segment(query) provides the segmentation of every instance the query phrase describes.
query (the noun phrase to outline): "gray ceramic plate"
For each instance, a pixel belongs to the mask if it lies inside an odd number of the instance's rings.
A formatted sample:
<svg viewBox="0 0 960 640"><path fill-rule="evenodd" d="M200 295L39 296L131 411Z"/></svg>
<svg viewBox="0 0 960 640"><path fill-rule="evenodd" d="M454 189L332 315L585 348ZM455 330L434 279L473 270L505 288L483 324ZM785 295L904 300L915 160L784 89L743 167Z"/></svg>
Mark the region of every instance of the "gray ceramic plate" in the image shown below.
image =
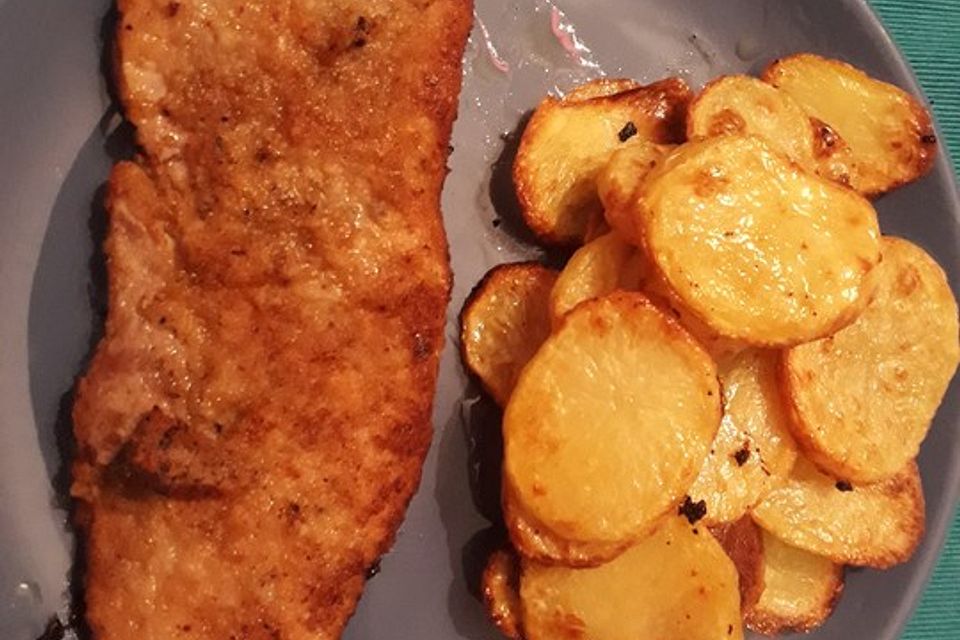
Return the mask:
<svg viewBox="0 0 960 640"><path fill-rule="evenodd" d="M383 560L383 572L372 581L346 636L352 640L496 638L468 587L488 527L469 488L476 471L470 418L480 415L454 350L456 314L466 293L492 264L538 254L513 235L503 171L494 168L505 144L500 134L510 131L543 94L602 72L648 80L679 73L696 85L717 74L758 69L767 59L803 49L846 59L877 76L918 92L914 77L865 3L853 0L824 2L743 0L707 1L558 0L567 16L554 15L558 32L574 24L579 53L566 53L551 29L551 6L541 2L477 0L478 25L467 51L465 81L444 203L456 280L435 415L437 431L420 489L393 552ZM71 539L56 503L65 396L84 361L97 320L90 304L92 246L102 220L95 198L111 164L110 107L100 69L100 31L108 0L0 0L0 411L0 639L25 640L35 637L51 614L62 609L71 565ZM921 462L927 500L928 535L912 562L889 572L852 571L838 612L814 638L895 638L909 616L935 562L960 485L960 408L954 384L922 451ZM884 230L919 241L945 266L955 284L960 280L960 208L948 158L941 157L929 177L878 202Z"/></svg>

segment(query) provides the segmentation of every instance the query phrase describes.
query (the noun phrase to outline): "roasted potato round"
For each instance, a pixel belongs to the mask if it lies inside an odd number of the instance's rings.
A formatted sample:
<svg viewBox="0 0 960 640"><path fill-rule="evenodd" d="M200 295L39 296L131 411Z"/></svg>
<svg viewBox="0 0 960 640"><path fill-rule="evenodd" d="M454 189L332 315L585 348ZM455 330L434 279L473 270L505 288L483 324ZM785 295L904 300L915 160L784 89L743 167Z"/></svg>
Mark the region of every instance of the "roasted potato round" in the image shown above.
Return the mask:
<svg viewBox="0 0 960 640"><path fill-rule="evenodd" d="M549 96L540 103L523 132L513 168L513 179L524 220L538 238L548 244L570 245L582 242L590 217L601 212L595 181L597 173L614 150L634 135L656 142L675 142L683 135L682 122L690 96L690 90L682 80L671 78L648 86L633 88L623 92L583 99L574 92L574 98L558 99ZM586 95L595 93L594 87Z"/></svg>
<svg viewBox="0 0 960 640"><path fill-rule="evenodd" d="M614 544L633 541L647 532L659 516L676 506L700 468L720 421L719 391L715 365L703 348L676 322L639 293L619 292L578 305L535 355L522 373L504 415L504 482L526 512L555 537L575 542Z"/></svg>
<svg viewBox="0 0 960 640"><path fill-rule="evenodd" d="M837 477L859 482L874 482L894 475L915 457L960 359L958 308L942 269L926 252L904 239L885 237L882 243L883 260L878 269L876 296L854 323L830 337L791 348L785 353L783 371L785 392L794 415L792 425L799 444L816 464Z"/></svg>
<svg viewBox="0 0 960 640"><path fill-rule="evenodd" d="M829 125L848 144L851 151L852 170L850 174L851 187L866 195L877 195L914 180L929 170L935 157L937 143L929 113L917 99L899 88L872 78L860 70L847 63L807 53L802 53L775 61L762 74L763 80L787 93L811 115Z"/></svg>
<svg viewBox="0 0 960 640"><path fill-rule="evenodd" d="M634 210L644 229L644 241L650 258L685 305L720 335L762 346L792 345L828 335L853 320L869 299L868 274L880 260L878 222L871 204L849 189L804 171L756 136L729 135L682 145L645 178Z"/></svg>
<svg viewBox="0 0 960 640"><path fill-rule="evenodd" d="M753 631L767 635L810 631L823 624L832 612L842 592L844 584L844 567L827 559L788 545L764 531L762 535L763 575L764 588L757 602L743 607L745 625Z"/></svg>
<svg viewBox="0 0 960 640"><path fill-rule="evenodd" d="M751 349L720 361L718 366L723 398L723 416L719 430L704 464L689 493L693 500L704 500L707 508L705 522L712 524L734 521L741 517L772 489L785 481L793 466L797 453L789 428L789 418L780 396L777 373L780 355L776 352Z"/></svg>
<svg viewBox="0 0 960 640"><path fill-rule="evenodd" d="M810 462L800 456L787 483L771 492L753 510L752 517L765 530L788 544L825 557L838 564L886 568L905 561L912 555L924 532L924 503L919 473L913 461L894 477L876 484L856 485L823 474Z"/></svg>
<svg viewBox="0 0 960 640"><path fill-rule="evenodd" d="M490 554L481 579L481 593L490 619L504 636L512 640L522 640L521 614L521 606L519 596L519 559L510 549L500 549Z"/></svg>
<svg viewBox="0 0 960 640"><path fill-rule="evenodd" d="M810 116L790 95L756 78L742 75L721 77L707 84L697 98L691 102L687 120L687 134L689 139L698 139L733 133L757 135L806 169L847 185L851 171L850 149L838 134L825 124Z"/></svg>
<svg viewBox="0 0 960 640"><path fill-rule="evenodd" d="M559 275L550 296L550 311L554 326L558 326L564 316L581 302L608 294L618 290L639 290L646 275L647 266L635 247L629 244L616 232L610 232L586 244L575 252Z"/></svg>
<svg viewBox="0 0 960 640"><path fill-rule="evenodd" d="M500 265L491 269L466 301L461 316L461 354L466 367L477 376L486 390L501 407L505 405L523 367L550 333L549 297L557 278L557 272L536 263L527 262Z"/></svg>
<svg viewBox="0 0 960 640"><path fill-rule="evenodd" d="M736 569L719 544L707 531L694 529L681 518L671 516L666 518L656 531L611 562L595 568L581 569L546 565L531 561L522 561L520 591L525 640L557 640L561 638L576 638L580 640L632 640L652 638L699 640L741 639L742 631Z"/></svg>

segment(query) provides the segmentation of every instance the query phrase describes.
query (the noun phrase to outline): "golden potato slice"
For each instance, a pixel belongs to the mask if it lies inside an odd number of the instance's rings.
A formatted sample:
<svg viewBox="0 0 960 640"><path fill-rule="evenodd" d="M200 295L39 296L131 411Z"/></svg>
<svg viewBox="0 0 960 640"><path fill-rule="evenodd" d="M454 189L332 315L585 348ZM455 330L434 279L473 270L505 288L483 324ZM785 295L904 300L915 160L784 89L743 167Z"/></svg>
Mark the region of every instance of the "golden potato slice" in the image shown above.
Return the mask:
<svg viewBox="0 0 960 640"><path fill-rule="evenodd" d="M493 552L489 557L481 579L481 591L489 618L504 635L512 640L522 640L521 607L519 596L519 560L511 550L502 549Z"/></svg>
<svg viewBox="0 0 960 640"><path fill-rule="evenodd" d="M929 113L918 100L898 87L875 79L847 63L810 54L797 54L774 62L762 73L762 79L787 93L811 115L831 126L850 147L853 165L850 177L851 186L866 195L877 195L914 180L929 171L935 157L937 144Z"/></svg>
<svg viewBox="0 0 960 640"><path fill-rule="evenodd" d="M687 135L689 139L698 139L733 133L757 135L806 169L842 183L849 182L850 149L835 131L810 116L790 95L756 78L742 75L720 77L709 83L690 105L687 121Z"/></svg>
<svg viewBox="0 0 960 640"><path fill-rule="evenodd" d="M598 78L587 82L572 89L563 96L563 100L568 103L586 101L594 98L610 96L641 87L640 83L634 80L625 78Z"/></svg>
<svg viewBox="0 0 960 640"><path fill-rule="evenodd" d="M582 640L632 640L657 638L695 640L741 639L742 631L736 569L719 544L705 529L695 532L683 519L671 516L652 534L609 563L595 568L581 569L546 565L531 561L522 562L520 589L524 633L527 640L557 640L563 638Z"/></svg>
<svg viewBox="0 0 960 640"><path fill-rule="evenodd" d="M738 574L741 609L746 609L755 605L759 600L764 589L764 551L762 537L762 531L749 516L744 516L735 522L719 525L710 526L709 530L718 541L735 566Z"/></svg>
<svg viewBox="0 0 960 640"><path fill-rule="evenodd" d="M581 243L591 214L601 212L595 184L596 175L612 151L634 135L657 142L675 142L682 136L682 124L690 92L683 81L672 78L646 86L607 96L571 100L548 97L540 103L523 132L513 170L514 183L525 221L538 238L545 243L567 245Z"/></svg>
<svg viewBox="0 0 960 640"><path fill-rule="evenodd" d="M960 360L958 309L943 271L935 261L920 248L901 238L884 237L882 243L883 260L877 271L878 286L874 298L855 322L832 336L789 349L785 354L783 376L786 395L794 415L792 426L799 444L816 464L837 477L860 482L874 482L893 475L915 456Z"/></svg>
<svg viewBox="0 0 960 640"><path fill-rule="evenodd" d="M869 298L867 276L880 259L877 216L870 203L849 189L803 171L756 136L728 135L682 145L645 178L635 212L642 224L648 254L685 305L719 334L761 346L789 345L807 341L832 333L854 319Z"/></svg>
<svg viewBox="0 0 960 640"><path fill-rule="evenodd" d="M924 503L919 473L914 462L910 462L902 471L892 478L875 484L856 485L822 474L809 460L799 457L790 478L785 485L772 491L753 510L752 517L764 529L788 544L825 557L839 564L886 568L905 561L912 555L924 532Z"/></svg>
<svg viewBox="0 0 960 640"><path fill-rule="evenodd" d="M522 373L504 413L504 484L531 518L554 537L574 542L615 544L633 541L647 532L659 516L674 508L696 476L721 420L716 366L701 346L677 323L639 293L619 292L578 305L535 355Z"/></svg>
<svg viewBox="0 0 960 640"><path fill-rule="evenodd" d="M486 390L501 406L505 405L523 367L550 333L549 297L557 277L557 272L535 263L527 262L500 265L491 269L466 301L461 316L461 354L466 367L477 376Z"/></svg>
<svg viewBox="0 0 960 640"><path fill-rule="evenodd" d="M719 430L704 464L689 493L693 501L704 500L707 508L705 520L708 524L731 522L740 518L772 489L785 481L795 462L797 451L790 433L788 415L781 399L777 376L779 357L778 352L750 349L720 361L718 366L723 398L724 413Z"/></svg>
<svg viewBox="0 0 960 640"><path fill-rule="evenodd" d="M504 482L502 501L504 521L510 536L510 540L515 548L523 557L549 564L559 564L572 567L586 567L597 566L613 559L630 546L631 541L601 542L582 542L563 539L550 531L529 514L518 501L513 490Z"/></svg>
<svg viewBox="0 0 960 640"><path fill-rule="evenodd" d="M764 531L762 535L764 589L757 603L743 607L745 624L753 631L768 635L809 631L823 624L832 612L842 592L844 584L843 566L834 563L827 559L785 544Z"/></svg>
<svg viewBox="0 0 960 640"><path fill-rule="evenodd" d="M550 311L554 326L558 326L563 317L581 302L608 294L618 290L639 290L645 276L646 265L636 248L629 244L614 231L587 243L575 252L559 275L550 296Z"/></svg>
<svg viewBox="0 0 960 640"><path fill-rule="evenodd" d="M643 179L675 146L658 144L637 136L629 140L612 153L597 175L597 189L599 198L603 207L603 213L608 223L630 242L639 246L642 240L635 218L631 213L631 201Z"/></svg>

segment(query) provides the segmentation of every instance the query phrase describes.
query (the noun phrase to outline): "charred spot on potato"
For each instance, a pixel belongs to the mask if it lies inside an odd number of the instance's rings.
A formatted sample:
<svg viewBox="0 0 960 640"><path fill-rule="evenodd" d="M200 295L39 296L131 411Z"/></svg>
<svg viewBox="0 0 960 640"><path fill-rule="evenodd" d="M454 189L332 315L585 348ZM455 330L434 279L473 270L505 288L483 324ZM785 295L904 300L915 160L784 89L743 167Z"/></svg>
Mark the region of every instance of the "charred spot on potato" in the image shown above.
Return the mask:
<svg viewBox="0 0 960 640"><path fill-rule="evenodd" d="M937 143L937 139L936 135L932 134L925 134L921 136L921 142L931 145Z"/></svg>
<svg viewBox="0 0 960 640"><path fill-rule="evenodd" d="M853 490L853 486L848 481L842 480L838 480L835 485L837 490L843 492L849 492Z"/></svg>
<svg viewBox="0 0 960 640"><path fill-rule="evenodd" d="M166 8L167 14L168 17L173 18L178 14L181 7L181 2L169 2Z"/></svg>
<svg viewBox="0 0 960 640"><path fill-rule="evenodd" d="M738 467L742 466L746 463L750 456L750 452L749 445L745 443L741 449L737 451L733 454L734 459Z"/></svg>
<svg viewBox="0 0 960 640"><path fill-rule="evenodd" d="M707 507L704 499L694 502L688 494L682 503L678 508L678 514L687 518L688 522L692 525L702 519L707 514Z"/></svg>
<svg viewBox="0 0 960 640"><path fill-rule="evenodd" d="M381 572L381 560L377 559L367 570L365 575L365 579L369 580L373 578Z"/></svg>
<svg viewBox="0 0 960 640"><path fill-rule="evenodd" d="M625 142L637 134L638 130L636 126L633 121L628 121L618 133L618 138L621 142Z"/></svg>

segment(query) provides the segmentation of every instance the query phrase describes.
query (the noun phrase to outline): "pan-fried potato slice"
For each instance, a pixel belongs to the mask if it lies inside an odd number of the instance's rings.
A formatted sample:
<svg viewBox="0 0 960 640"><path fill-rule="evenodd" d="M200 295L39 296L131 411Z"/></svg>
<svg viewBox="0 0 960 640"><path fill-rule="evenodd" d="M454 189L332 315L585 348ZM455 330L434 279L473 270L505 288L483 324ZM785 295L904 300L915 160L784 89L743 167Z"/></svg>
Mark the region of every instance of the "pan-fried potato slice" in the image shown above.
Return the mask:
<svg viewBox="0 0 960 640"><path fill-rule="evenodd" d="M618 292L579 304L537 352L522 373L504 414L504 483L527 513L555 537L575 542L614 544L634 541L648 531L658 517L676 506L698 472L720 421L719 391L714 361L684 329L641 294Z"/></svg>
<svg viewBox="0 0 960 640"><path fill-rule="evenodd" d="M792 425L799 444L817 465L834 475L851 481L874 482L893 475L915 456L960 359L958 308L942 269L925 251L905 240L886 236L882 242L883 260L877 271L878 284L875 297L854 323L830 337L788 349L784 359L784 385L794 416Z"/></svg>
<svg viewBox="0 0 960 640"><path fill-rule="evenodd" d="M731 522L741 517L772 489L785 481L793 467L797 454L796 447L790 434L788 417L780 395L777 377L779 354L772 351L750 349L720 361L718 365L722 391L724 412L720 428L704 464L689 493L693 500L704 500L707 508L705 521L710 524Z"/></svg>
<svg viewBox="0 0 960 640"><path fill-rule="evenodd" d="M584 100L547 97L538 106L522 135L513 169L514 182L524 219L536 236L545 243L567 245L581 243L591 214L601 212L595 181L596 175L611 153L632 134L657 142L675 142L682 134L683 117L690 95L689 88L680 79L672 78L609 96L603 95Z"/></svg>
<svg viewBox="0 0 960 640"><path fill-rule="evenodd" d="M786 93L756 78L742 75L722 76L709 83L691 103L687 120L687 135L690 140L734 133L757 135L809 171L845 184L849 182L851 158L849 148L838 134L825 124L810 117L802 107Z"/></svg>
<svg viewBox="0 0 960 640"><path fill-rule="evenodd" d="M850 176L851 186L866 195L877 195L914 180L929 171L935 157L937 146L930 115L919 101L898 87L875 79L847 63L810 54L797 54L774 62L762 73L762 79L787 93L811 115L831 126L850 147L853 170Z"/></svg>
<svg viewBox="0 0 960 640"><path fill-rule="evenodd" d="M794 632L807 632L823 624L832 612L842 592L844 584L844 567L827 559L788 545L764 531L762 535L764 589L757 603L743 607L745 624L753 631L767 635L775 635Z"/></svg>
<svg viewBox="0 0 960 640"><path fill-rule="evenodd" d="M924 532L924 503L919 473L913 461L894 477L878 483L866 485L852 485L823 474L810 462L800 456L787 483L771 492L753 510L752 517L764 529L788 544L825 557L839 564L886 568L905 561L912 555Z"/></svg>
<svg viewBox="0 0 960 640"><path fill-rule="evenodd" d="M671 516L652 534L609 563L596 568L578 569L523 561L520 592L524 633L527 640L557 640L563 638L582 640L630 640L660 638L699 640L741 639L742 633L736 569L716 540L703 529L696 533L684 520Z"/></svg>
<svg viewBox="0 0 960 640"><path fill-rule="evenodd" d="M580 102L589 100L594 98L610 96L641 87L640 83L634 80L625 78L598 78L580 85L567 92L563 97L564 102Z"/></svg>
<svg viewBox="0 0 960 640"><path fill-rule="evenodd" d="M610 232L586 244L575 252L559 275L550 296L550 311L554 326L558 326L563 317L581 302L608 294L618 290L639 290L645 277L646 265L638 251L615 232Z"/></svg>
<svg viewBox="0 0 960 640"><path fill-rule="evenodd" d="M504 636L512 640L522 640L521 607L519 596L519 560L513 552L508 549L501 549L491 553L481 578L481 591L488 615L491 620Z"/></svg>
<svg viewBox="0 0 960 640"><path fill-rule="evenodd" d="M744 611L758 602L765 587L764 576L764 550L761 530L748 515L734 522L709 527L710 532L718 541L737 569L741 602L741 607Z"/></svg>
<svg viewBox="0 0 960 640"><path fill-rule="evenodd" d="M644 241L651 259L686 306L719 334L761 346L791 345L815 339L835 331L853 320L869 299L868 275L880 259L878 222L872 205L853 191L804 171L756 136L728 135L682 145L645 178L635 212L644 227Z"/></svg>
<svg viewBox="0 0 960 640"><path fill-rule="evenodd" d="M586 567L597 566L613 559L630 546L630 541L604 542L582 542L563 539L550 531L523 509L508 484L504 483L502 502L504 521L510 536L511 543L523 557L550 564L559 564L572 567Z"/></svg>
<svg viewBox="0 0 960 640"><path fill-rule="evenodd" d="M632 199L643 179L675 146L658 144L637 136L629 140L612 153L597 175L597 190L607 222L631 243L640 246L642 240L634 218L631 214L630 207Z"/></svg>
<svg viewBox="0 0 960 640"><path fill-rule="evenodd" d="M523 367L550 333L549 297L557 277L557 272L535 263L526 262L500 265L490 270L465 303L461 316L461 352L464 363L480 380L484 387L500 405L504 406Z"/></svg>

